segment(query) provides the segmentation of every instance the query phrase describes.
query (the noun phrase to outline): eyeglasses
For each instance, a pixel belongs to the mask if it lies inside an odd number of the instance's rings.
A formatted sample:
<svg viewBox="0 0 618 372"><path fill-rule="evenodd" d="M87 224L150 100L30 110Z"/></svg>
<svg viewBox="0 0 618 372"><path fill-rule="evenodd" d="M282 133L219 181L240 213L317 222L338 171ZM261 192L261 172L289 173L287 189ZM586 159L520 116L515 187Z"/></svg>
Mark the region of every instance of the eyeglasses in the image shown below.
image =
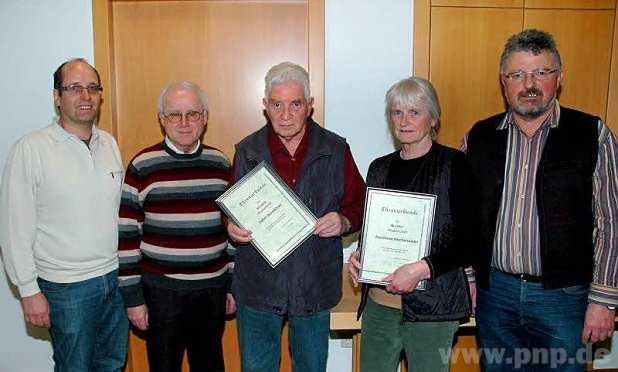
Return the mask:
<svg viewBox="0 0 618 372"><path fill-rule="evenodd" d="M186 121L193 123L200 121L204 115L204 111L195 111L191 110L193 111L188 111L184 114L180 112L163 113L163 117L168 121L173 124L177 124L182 122L184 117Z"/></svg>
<svg viewBox="0 0 618 372"><path fill-rule="evenodd" d="M507 79L518 82L521 82L525 80L526 76L530 75L534 80L541 81L547 80L551 78L555 72L561 71L557 68L555 69L539 69L531 71L517 71L509 73L503 74Z"/></svg>
<svg viewBox="0 0 618 372"><path fill-rule="evenodd" d="M73 84L66 86L62 86L57 89L60 91L64 91L68 92L72 94L81 94L86 90L87 90L89 94L94 95L99 94L102 92L103 88L102 86L96 84L92 84L85 87L81 85L77 84Z"/></svg>

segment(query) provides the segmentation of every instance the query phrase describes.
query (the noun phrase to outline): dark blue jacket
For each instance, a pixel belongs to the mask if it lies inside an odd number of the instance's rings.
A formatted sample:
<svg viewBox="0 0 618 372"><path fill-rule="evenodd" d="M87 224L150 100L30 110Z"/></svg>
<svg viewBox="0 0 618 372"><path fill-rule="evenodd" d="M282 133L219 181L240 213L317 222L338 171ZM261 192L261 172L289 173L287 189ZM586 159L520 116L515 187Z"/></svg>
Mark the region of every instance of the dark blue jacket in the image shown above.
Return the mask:
<svg viewBox="0 0 618 372"><path fill-rule="evenodd" d="M341 297L342 246L341 237L323 238L313 235L273 270L251 245L241 245L237 249L232 287L232 291L237 302L256 309L280 314L297 315L310 314L334 307ZM339 210L344 187L344 158L347 145L344 139L309 120L306 127L309 132L307 153L298 175L294 191L301 200L318 218L330 212ZM234 162L234 177L238 180L264 160L272 166L272 161L268 145L268 124L237 144Z"/></svg>

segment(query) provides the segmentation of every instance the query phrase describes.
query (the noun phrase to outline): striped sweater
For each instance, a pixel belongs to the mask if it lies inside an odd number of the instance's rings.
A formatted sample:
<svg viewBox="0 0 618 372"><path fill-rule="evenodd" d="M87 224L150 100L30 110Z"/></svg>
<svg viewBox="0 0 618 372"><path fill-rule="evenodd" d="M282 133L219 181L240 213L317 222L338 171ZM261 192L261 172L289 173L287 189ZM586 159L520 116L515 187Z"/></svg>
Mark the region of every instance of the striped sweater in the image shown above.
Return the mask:
<svg viewBox="0 0 618 372"><path fill-rule="evenodd" d="M202 144L194 154L177 154L163 142L140 151L132 160L127 168L121 199L119 226L120 287L127 307L136 306L144 303L141 281L143 274L171 288L199 288L229 286L233 264L233 247L229 247L226 231L221 221L221 213L214 200L226 190L230 177L230 163L224 154L214 148Z"/></svg>

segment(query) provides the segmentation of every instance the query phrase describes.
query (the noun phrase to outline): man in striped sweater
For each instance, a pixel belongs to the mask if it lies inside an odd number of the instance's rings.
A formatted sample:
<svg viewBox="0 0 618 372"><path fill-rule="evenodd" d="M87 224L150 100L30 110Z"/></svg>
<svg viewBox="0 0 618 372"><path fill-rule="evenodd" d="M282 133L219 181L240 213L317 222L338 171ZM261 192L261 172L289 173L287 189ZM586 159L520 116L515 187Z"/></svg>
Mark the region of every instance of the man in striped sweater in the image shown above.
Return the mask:
<svg viewBox="0 0 618 372"><path fill-rule="evenodd" d="M189 82L178 82L164 88L158 100L159 121L165 133L165 140L139 152L131 161L127 169L121 200L119 229L120 283L129 319L136 328L146 331L146 342L150 371L180 371L183 354L186 349L191 371L223 371L222 337L226 313L234 313L235 307L233 297L228 292L233 261L225 228L221 225L221 214L214 201L228 186L230 163L221 151L203 144L200 140L206 127L208 112L206 95L197 85Z"/></svg>

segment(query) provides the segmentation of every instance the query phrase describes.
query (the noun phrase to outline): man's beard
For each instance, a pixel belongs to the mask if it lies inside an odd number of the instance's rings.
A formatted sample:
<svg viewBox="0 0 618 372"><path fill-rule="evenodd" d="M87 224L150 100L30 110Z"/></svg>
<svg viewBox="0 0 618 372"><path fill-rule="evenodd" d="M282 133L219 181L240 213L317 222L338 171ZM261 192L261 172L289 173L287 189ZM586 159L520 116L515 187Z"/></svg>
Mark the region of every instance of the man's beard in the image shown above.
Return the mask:
<svg viewBox="0 0 618 372"><path fill-rule="evenodd" d="M519 105L512 106L512 110L519 115L525 118L530 119L535 119L539 117L545 113L550 109L553 99L548 101L547 104L543 104L543 93L538 89L533 87L525 91L518 94L518 97L524 98L531 95L534 95L540 99L540 104L533 107L525 108L518 106Z"/></svg>

